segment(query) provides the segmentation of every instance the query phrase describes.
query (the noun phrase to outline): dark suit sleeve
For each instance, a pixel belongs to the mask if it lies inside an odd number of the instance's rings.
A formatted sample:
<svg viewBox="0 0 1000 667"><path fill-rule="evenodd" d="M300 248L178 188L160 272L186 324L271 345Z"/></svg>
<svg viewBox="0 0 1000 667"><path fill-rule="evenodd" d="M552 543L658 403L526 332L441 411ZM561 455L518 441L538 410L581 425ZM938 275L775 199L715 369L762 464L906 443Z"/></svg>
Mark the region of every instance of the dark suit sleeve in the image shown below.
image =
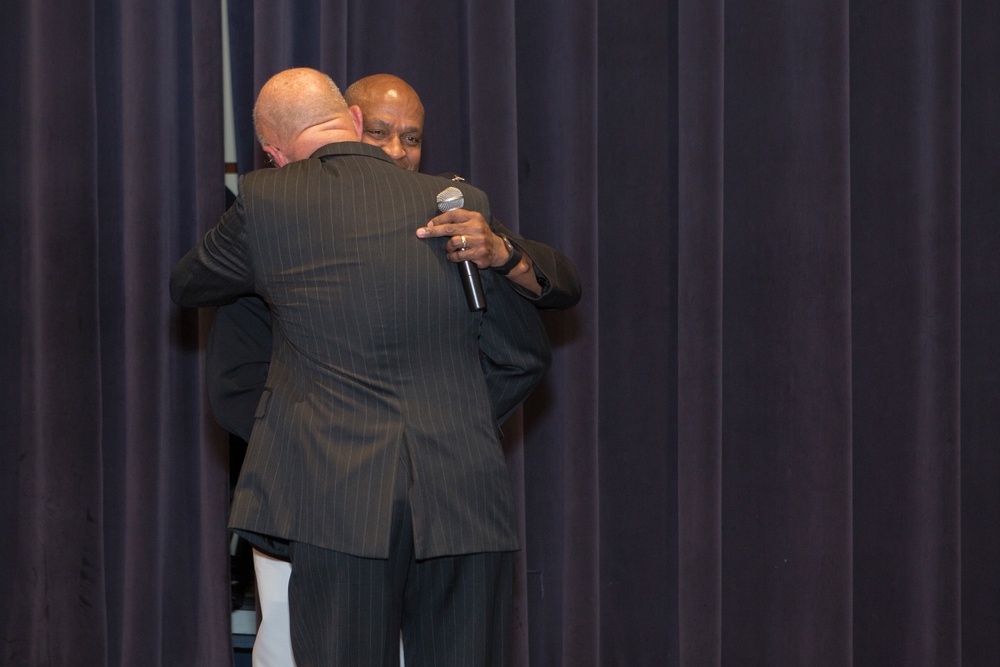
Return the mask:
<svg viewBox="0 0 1000 667"><path fill-rule="evenodd" d="M539 313L533 305L514 291L513 285L499 275L484 277L488 307L484 313L480 338L481 362L498 425L503 423L530 394L548 371L551 361L550 343Z"/></svg>
<svg viewBox="0 0 1000 667"><path fill-rule="evenodd" d="M233 304L218 307L209 337L207 351L207 390L214 418L226 430L248 442L254 423L256 409L266 381L272 352L271 322L269 309L262 299L255 297L242 297Z"/></svg>
<svg viewBox="0 0 1000 667"><path fill-rule="evenodd" d="M572 262L563 254L543 243L526 239L522 236L507 229L493 217L489 223L493 232L509 237L532 261L537 280L542 287L542 295L537 295L519 286L513 286L516 291L539 308L550 309L564 309L576 305L581 297L581 286L578 274Z"/></svg>
<svg viewBox="0 0 1000 667"><path fill-rule="evenodd" d="M173 301L183 307L197 307L221 305L234 302L236 298L254 293L254 278L250 264L243 211L242 198L238 197L236 203L224 214L220 223L206 234L205 238L183 257L173 269L170 280L170 293Z"/></svg>

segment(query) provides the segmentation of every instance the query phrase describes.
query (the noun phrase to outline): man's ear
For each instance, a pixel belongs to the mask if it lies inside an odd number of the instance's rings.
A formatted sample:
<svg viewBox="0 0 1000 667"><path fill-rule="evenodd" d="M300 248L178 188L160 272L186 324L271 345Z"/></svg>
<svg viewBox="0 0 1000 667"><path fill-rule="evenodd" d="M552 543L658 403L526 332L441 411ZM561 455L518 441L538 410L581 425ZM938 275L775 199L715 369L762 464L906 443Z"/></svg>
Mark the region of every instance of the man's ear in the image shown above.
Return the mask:
<svg viewBox="0 0 1000 667"><path fill-rule="evenodd" d="M279 168L290 162L281 150L272 145L268 145L263 147L264 152L269 156L270 160L274 166Z"/></svg>
<svg viewBox="0 0 1000 667"><path fill-rule="evenodd" d="M353 105L348 108L353 120L358 141L361 140L363 133L363 119L362 112L359 106Z"/></svg>

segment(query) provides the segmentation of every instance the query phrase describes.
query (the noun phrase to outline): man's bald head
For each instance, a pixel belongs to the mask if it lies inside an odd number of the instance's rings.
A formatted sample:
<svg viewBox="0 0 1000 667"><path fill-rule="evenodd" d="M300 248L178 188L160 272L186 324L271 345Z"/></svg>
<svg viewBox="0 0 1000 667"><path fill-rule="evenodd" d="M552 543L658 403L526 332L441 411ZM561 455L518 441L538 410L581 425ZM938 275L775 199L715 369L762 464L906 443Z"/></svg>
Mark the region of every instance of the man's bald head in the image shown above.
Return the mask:
<svg viewBox="0 0 1000 667"><path fill-rule="evenodd" d="M345 93L347 103L360 108L363 118L363 131L361 141L380 147L401 167L414 171L418 170L421 154L424 119L424 108L415 90L405 80L390 74L375 74L361 79L350 86Z"/></svg>
<svg viewBox="0 0 1000 667"><path fill-rule="evenodd" d="M360 131L360 112L350 108L334 82L326 74L310 68L293 68L278 73L266 82L259 93L253 112L253 117L258 140L279 166L308 156L323 145L337 141L358 140Z"/></svg>
<svg viewBox="0 0 1000 667"><path fill-rule="evenodd" d="M388 99L394 101L414 102L423 111L419 97L414 89L404 80L394 75L384 73L368 76L358 80L349 86L344 95L348 104L361 106Z"/></svg>

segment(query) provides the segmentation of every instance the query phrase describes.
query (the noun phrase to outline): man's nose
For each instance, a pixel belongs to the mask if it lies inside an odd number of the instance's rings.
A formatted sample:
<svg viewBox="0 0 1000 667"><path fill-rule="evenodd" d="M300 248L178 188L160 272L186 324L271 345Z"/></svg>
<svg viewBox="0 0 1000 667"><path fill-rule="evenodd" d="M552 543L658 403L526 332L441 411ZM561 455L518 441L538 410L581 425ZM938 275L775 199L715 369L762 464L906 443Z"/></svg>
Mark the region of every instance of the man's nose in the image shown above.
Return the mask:
<svg viewBox="0 0 1000 667"><path fill-rule="evenodd" d="M406 154L398 135L394 135L384 147L387 153L395 160L401 160Z"/></svg>

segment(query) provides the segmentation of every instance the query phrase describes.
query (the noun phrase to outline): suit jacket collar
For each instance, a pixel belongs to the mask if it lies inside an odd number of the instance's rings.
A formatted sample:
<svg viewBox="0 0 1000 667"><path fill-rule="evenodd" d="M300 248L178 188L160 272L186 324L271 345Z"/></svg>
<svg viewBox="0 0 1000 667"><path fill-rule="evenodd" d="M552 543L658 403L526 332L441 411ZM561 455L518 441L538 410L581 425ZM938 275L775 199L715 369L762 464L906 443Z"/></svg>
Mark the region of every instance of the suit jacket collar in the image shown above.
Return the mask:
<svg viewBox="0 0 1000 667"><path fill-rule="evenodd" d="M395 164L392 160L381 148L360 142L347 141L328 144L316 150L309 158L323 158L328 156L347 155L359 155L376 158L382 160Z"/></svg>

